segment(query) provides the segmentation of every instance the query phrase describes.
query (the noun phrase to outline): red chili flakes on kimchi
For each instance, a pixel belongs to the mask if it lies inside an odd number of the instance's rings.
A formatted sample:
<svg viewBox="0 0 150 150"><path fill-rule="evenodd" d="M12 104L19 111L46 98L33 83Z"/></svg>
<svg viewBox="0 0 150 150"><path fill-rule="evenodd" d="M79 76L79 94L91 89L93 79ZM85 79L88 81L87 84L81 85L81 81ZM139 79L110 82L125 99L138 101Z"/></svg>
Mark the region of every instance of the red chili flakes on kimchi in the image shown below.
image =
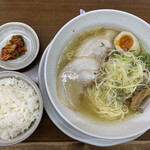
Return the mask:
<svg viewBox="0 0 150 150"><path fill-rule="evenodd" d="M25 52L28 50L23 46L25 45L24 42L23 37L20 35L14 35L13 37L12 35L11 41L10 39L2 49L1 52L1 59L5 61L15 59L23 55L25 55Z"/></svg>

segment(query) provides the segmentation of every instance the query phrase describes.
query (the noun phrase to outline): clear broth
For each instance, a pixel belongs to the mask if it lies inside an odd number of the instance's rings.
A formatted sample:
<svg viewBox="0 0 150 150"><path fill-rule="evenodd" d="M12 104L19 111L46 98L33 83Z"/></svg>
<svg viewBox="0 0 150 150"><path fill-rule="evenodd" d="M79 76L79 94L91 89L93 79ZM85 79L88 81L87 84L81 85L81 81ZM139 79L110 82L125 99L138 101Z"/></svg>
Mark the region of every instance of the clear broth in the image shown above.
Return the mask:
<svg viewBox="0 0 150 150"><path fill-rule="evenodd" d="M78 48L83 42L85 40L89 38L101 37L103 37L101 38L110 36L108 37L110 38L112 43L114 42L114 38L122 31L119 29L108 27L96 27L92 28L82 32L72 39L64 49L60 57L58 64L58 74L57 79L61 71L64 67L65 66L74 59L76 51ZM97 113L93 110L91 109L91 105L92 105L90 101L82 95L81 95L80 99L81 103L81 105L80 109L76 110L80 113L79 114L85 117L89 120L91 120L97 122L106 123L108 122L115 123L116 121L108 120L107 120L104 118L99 117ZM126 120L136 114L136 113L130 110L130 112L127 116L126 114L125 120ZM57 85L57 90L59 98L61 99L60 96L58 88L58 82ZM118 119L117 121L118 122Z"/></svg>

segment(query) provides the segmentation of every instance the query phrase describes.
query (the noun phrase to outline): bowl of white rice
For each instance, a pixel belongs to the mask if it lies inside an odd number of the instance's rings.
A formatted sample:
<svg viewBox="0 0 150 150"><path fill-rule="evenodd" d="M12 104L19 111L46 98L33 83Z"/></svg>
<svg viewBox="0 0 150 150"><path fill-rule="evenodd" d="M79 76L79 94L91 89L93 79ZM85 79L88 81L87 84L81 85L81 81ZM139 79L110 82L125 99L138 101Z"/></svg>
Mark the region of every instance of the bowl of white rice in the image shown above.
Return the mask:
<svg viewBox="0 0 150 150"><path fill-rule="evenodd" d="M39 89L37 86L31 79L24 75L20 73L11 71L5 71L0 73L0 146L6 146L15 144L20 142L24 140L30 136L35 130L39 124L42 116L43 110L43 102L41 94Z"/></svg>

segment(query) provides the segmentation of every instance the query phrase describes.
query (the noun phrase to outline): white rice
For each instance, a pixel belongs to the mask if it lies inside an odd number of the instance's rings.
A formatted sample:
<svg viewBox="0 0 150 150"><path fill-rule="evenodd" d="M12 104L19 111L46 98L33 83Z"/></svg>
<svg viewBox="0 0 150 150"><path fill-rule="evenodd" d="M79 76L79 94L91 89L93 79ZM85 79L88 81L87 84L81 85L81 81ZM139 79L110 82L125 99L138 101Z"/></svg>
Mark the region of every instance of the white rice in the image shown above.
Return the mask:
<svg viewBox="0 0 150 150"><path fill-rule="evenodd" d="M29 128L32 122L38 118L39 112L39 99L33 88L27 83L25 81L14 78L5 78L0 80L0 139L7 140L11 139L22 133Z"/></svg>

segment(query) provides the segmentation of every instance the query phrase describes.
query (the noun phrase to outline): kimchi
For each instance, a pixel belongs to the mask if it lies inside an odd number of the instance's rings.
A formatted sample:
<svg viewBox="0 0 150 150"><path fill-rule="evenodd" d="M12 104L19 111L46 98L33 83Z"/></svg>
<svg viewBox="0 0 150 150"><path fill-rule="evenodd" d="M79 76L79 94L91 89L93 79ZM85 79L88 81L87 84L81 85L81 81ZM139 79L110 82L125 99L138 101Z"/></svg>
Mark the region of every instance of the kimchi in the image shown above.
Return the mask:
<svg viewBox="0 0 150 150"><path fill-rule="evenodd" d="M24 41L22 36L20 35L15 35L13 36L12 36L11 40L7 41L6 45L2 48L1 53L1 59L5 61L12 59L15 59L23 55L25 55L25 53L27 50L25 47Z"/></svg>

